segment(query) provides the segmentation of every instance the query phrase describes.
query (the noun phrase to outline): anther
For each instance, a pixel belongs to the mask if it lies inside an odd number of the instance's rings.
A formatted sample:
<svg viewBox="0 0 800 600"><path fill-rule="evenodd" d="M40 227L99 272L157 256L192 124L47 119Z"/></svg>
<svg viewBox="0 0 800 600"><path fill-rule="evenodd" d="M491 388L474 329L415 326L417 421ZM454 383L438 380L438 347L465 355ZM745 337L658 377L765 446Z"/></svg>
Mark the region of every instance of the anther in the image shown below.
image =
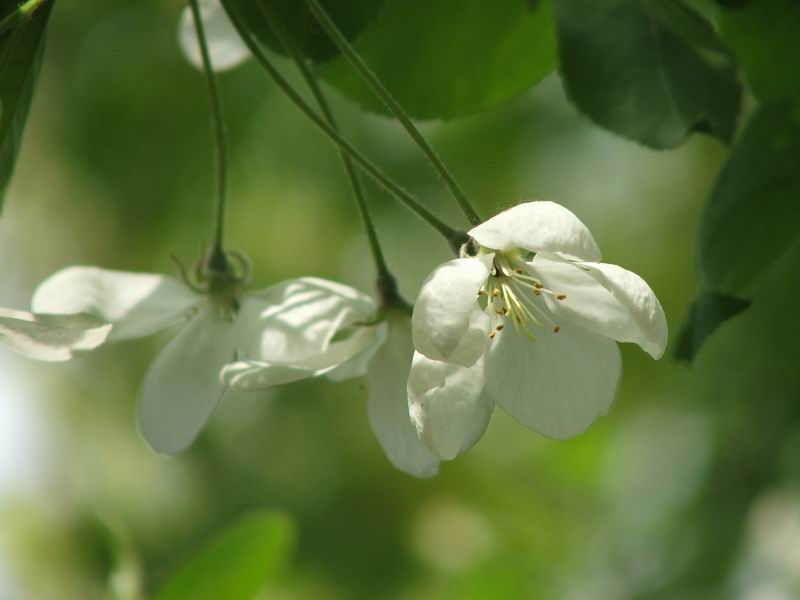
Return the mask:
<svg viewBox="0 0 800 600"><path fill-rule="evenodd" d="M560 330L560 326L556 325L555 327L554 325L553 331L554 333L558 333Z"/></svg>
<svg viewBox="0 0 800 600"><path fill-rule="evenodd" d="M567 294L558 294L557 297L558 300L565 300L567 296L565 295Z"/></svg>
<svg viewBox="0 0 800 600"><path fill-rule="evenodd" d="M486 295L486 292L482 289L481 288L478 292L478 296L482 296Z"/></svg>
<svg viewBox="0 0 800 600"><path fill-rule="evenodd" d="M520 274L520 275L524 273L523 269L519 268L516 268L514 269L515 273Z"/></svg>
<svg viewBox="0 0 800 600"><path fill-rule="evenodd" d="M538 282L533 284L534 286L534 288L539 289L539 290L544 288L544 286L542 283Z"/></svg>
<svg viewBox="0 0 800 600"><path fill-rule="evenodd" d="M499 297L500 293L499 289L496 288L492 290L492 296L495 297Z"/></svg>
<svg viewBox="0 0 800 600"><path fill-rule="evenodd" d="M504 325L500 324L501 325L497 325L496 329L498 332L501 331L504 327Z"/></svg>
<svg viewBox="0 0 800 600"><path fill-rule="evenodd" d="M496 335L496 330L495 332L494 330L489 333L489 337L490 339L494 339Z"/></svg>
<svg viewBox="0 0 800 600"><path fill-rule="evenodd" d="M539 296L541 295L541 293L540 289L534 289L533 291L534 295Z"/></svg>

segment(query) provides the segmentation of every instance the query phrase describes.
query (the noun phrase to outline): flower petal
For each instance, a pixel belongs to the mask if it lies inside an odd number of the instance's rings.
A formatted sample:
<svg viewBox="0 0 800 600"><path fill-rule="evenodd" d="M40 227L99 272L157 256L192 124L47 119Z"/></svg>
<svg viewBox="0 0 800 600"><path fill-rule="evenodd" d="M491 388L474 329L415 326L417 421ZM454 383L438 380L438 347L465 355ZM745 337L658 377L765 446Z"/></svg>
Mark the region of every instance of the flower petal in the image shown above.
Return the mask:
<svg viewBox="0 0 800 600"><path fill-rule="evenodd" d="M200 7L212 65L215 71L219 72L231 69L241 64L251 56L249 50L230 21L218 0L201 0ZM178 31L178 41L184 55L191 64L202 71L203 65L190 8L186 6L181 13Z"/></svg>
<svg viewBox="0 0 800 600"><path fill-rule="evenodd" d="M371 298L347 286L317 278L303 278L284 282L266 290L245 296L237 320L237 347L240 353L240 360L225 367L223 378L230 385L239 389L257 389L286 383L308 377L331 373L336 379L359 374L358 365L347 365L350 360L362 361L381 344L385 328L380 324L369 324L377 308ZM333 373L340 365L343 370Z"/></svg>
<svg viewBox="0 0 800 600"><path fill-rule="evenodd" d="M502 408L521 423L548 437L564 439L574 436L588 428L597 417L607 412L616 395L621 372L621 357L615 342L572 324L564 324L558 333L545 329L534 329L535 342L511 330L504 331L493 340L486 357L486 375L488 392Z"/></svg>
<svg viewBox="0 0 800 600"><path fill-rule="evenodd" d="M102 344L108 336L112 325L105 324L93 317L84 314L72 315L35 315L31 313L0 308L0 341L17 352L27 357L45 361L64 361L73 358L79 353L91 350Z"/></svg>
<svg viewBox="0 0 800 600"><path fill-rule="evenodd" d="M198 302L198 298L185 286L175 279L155 274L114 271L93 267L76 266L61 270L40 284L33 296L32 309L37 313L69 314L88 313L114 326L109 336L109 342L147 336L179 320Z"/></svg>
<svg viewBox="0 0 800 600"><path fill-rule="evenodd" d="M617 339L636 343L656 360L664 354L668 339L668 326L665 313L654 292L640 276L619 266L605 263L586 263L580 265L589 269L588 273L609 291L628 311L638 327L637 334L630 339Z"/></svg>
<svg viewBox="0 0 800 600"><path fill-rule="evenodd" d="M445 460L450 460L472 447L484 433L495 404L484 388L484 357L480 357L470 368L432 360L415 351L407 384L409 411L419 435L431 452Z"/></svg>
<svg viewBox="0 0 800 600"><path fill-rule="evenodd" d="M567 296L562 302L550 295L541 295L542 299L554 314L555 319L559 324L564 317L596 333L619 341L636 343L656 359L663 353L667 338L667 324L663 311L653 292L639 276L618 266L601 263L573 263L553 255L537 254L527 268L530 274L540 279L546 288L557 294L563 293Z"/></svg>
<svg viewBox="0 0 800 600"><path fill-rule="evenodd" d="M369 422L385 453L395 467L414 476L425 478L434 476L437 472L439 461L425 446L418 436L417 431L410 418L406 384L414 352L409 317L392 310L387 316L388 329L387 340L377 352L369 365L368 376L369 393L368 404Z"/></svg>
<svg viewBox="0 0 800 600"><path fill-rule="evenodd" d="M203 305L199 313L188 322L158 355L150 367L140 392L138 410L140 431L154 450L172 455L183 450L193 442L220 401L226 389L220 378L220 369L235 357L234 328L232 323L219 317L210 305Z"/></svg>
<svg viewBox="0 0 800 600"><path fill-rule="evenodd" d="M460 258L449 261L436 268L425 281L415 302L412 320L413 339L416 350L431 359L452 362L471 367L483 352L485 337L489 327L485 321L475 315L478 293L488 278L492 264L493 253L473 258Z"/></svg>
<svg viewBox="0 0 800 600"><path fill-rule="evenodd" d="M600 251L587 227L570 211L559 204L549 201L533 201L520 204L504 211L472 229L469 233L480 245L490 249L505 252L519 248L533 252L558 252L570 257L583 260L599 261L601 257Z"/></svg>

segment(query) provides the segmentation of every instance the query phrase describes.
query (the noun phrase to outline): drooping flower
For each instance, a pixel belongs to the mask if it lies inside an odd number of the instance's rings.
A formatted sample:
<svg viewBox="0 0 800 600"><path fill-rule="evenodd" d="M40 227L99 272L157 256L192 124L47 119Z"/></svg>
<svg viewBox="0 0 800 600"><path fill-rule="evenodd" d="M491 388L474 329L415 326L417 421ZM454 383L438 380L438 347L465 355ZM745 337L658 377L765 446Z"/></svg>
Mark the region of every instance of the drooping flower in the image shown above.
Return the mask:
<svg viewBox="0 0 800 600"><path fill-rule="evenodd" d="M228 18L219 0L200 0L200 11L209 52L214 70L220 72L232 69L247 60L251 55L246 45L241 39L235 28ZM203 65L192 15L190 8L186 6L182 11L179 21L178 32L178 39L181 50L189 62L198 69L203 70Z"/></svg>
<svg viewBox="0 0 800 600"><path fill-rule="evenodd" d="M589 230L570 210L550 201L533 201L506 210L469 231L471 239L458 258L438 266L425 281L415 303L412 324L416 352L408 383L410 413L422 438L437 455L450 459L465 448L486 425L493 401L521 423L549 437L565 439L584 431L597 417L607 412L616 394L621 371L621 358L615 341L636 343L656 360L663 354L667 340L667 319L654 293L641 277L618 266L600 262L601 254Z"/></svg>
<svg viewBox="0 0 800 600"><path fill-rule="evenodd" d="M172 454L182 451L192 443L227 391L229 382L221 377L222 368L238 358L255 359L271 365L273 382L282 383L327 372L338 366L342 354L356 353L375 340L367 333L337 342L336 333L352 324L353 315L372 300L351 288L320 279L304 278L283 282L261 291L245 292L241 282L201 294L174 278L155 274L123 272L76 265L59 271L39 286L33 298L33 311L63 314L89 313L113 325L108 341L117 341L148 336L172 324L180 324L180 330L151 364L139 394L138 411L140 431L154 450ZM240 380L247 381L247 373L239 373Z"/></svg>
<svg viewBox="0 0 800 600"><path fill-rule="evenodd" d="M0 342L23 356L44 361L64 361L69 360L80 354L91 350L102 344L109 334L111 326L85 314L65 315L37 314L22 311L0 308Z"/></svg>

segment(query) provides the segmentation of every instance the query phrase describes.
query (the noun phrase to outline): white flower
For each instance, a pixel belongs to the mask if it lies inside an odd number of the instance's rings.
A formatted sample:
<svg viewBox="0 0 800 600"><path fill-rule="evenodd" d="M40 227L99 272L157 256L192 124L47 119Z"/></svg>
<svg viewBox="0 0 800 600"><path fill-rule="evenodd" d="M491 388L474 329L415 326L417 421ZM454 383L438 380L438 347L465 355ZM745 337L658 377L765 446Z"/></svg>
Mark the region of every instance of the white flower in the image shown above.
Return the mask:
<svg viewBox="0 0 800 600"><path fill-rule="evenodd" d="M238 357L253 358L269 364L270 369L259 374L275 383L282 383L327 372L337 366L343 353L349 355L371 340L357 335L340 342L334 339L336 332L352 324L353 316L372 300L350 288L319 279L305 278L283 282L262 291L244 293L238 288L225 292L198 294L176 279L160 275L111 271L93 267L76 266L59 271L40 285L33 298L33 311L62 314L89 313L113 325L108 341L116 341L147 336L174 323L182 324L177 334L159 354L150 367L139 394L139 427L144 437L156 451L176 454L192 443L226 392L228 385L221 377L223 367ZM246 382L250 374L239 373L233 380Z"/></svg>
<svg viewBox="0 0 800 600"><path fill-rule="evenodd" d="M468 447L485 427L493 400L521 423L545 435L562 439L577 435L608 410L616 394L621 371L621 358L615 341L635 342L654 358L661 358L667 342L667 323L662 308L649 286L637 275L617 266L600 262L600 252L588 229L572 212L554 202L539 201L520 204L473 228L462 256L437 267L426 280L415 303L412 326L416 351L408 383L410 413L423 439L441 458L451 458Z"/></svg>
<svg viewBox="0 0 800 600"><path fill-rule="evenodd" d="M235 28L228 18L223 8L218 0L200 0L200 10L212 65L215 71L225 71L236 67L248 59L251 55L246 45L241 39ZM197 68L202 70L203 66L191 10L186 6L181 13L178 29L178 39L180 47L188 61Z"/></svg>
<svg viewBox="0 0 800 600"><path fill-rule="evenodd" d="M105 341L112 326L103 323L86 314L66 315L34 314L33 313L0 308L0 342L24 356L44 361L66 361L81 353L94 349Z"/></svg>

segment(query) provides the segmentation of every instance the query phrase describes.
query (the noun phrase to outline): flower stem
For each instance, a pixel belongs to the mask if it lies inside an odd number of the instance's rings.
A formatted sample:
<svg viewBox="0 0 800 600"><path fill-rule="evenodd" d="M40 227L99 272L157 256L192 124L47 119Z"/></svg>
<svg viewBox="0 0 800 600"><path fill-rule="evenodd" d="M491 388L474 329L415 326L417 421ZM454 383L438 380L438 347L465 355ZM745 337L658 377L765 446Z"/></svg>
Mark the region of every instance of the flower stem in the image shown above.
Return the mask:
<svg viewBox="0 0 800 600"><path fill-rule="evenodd" d="M408 192L386 175L373 163L365 157L310 107L286 80L268 58L259 45L252 37L241 18L232 0L221 0L231 21L255 58L287 97L335 144L343 151L362 169L386 189L408 208L414 212L445 237L456 253L461 244L465 243L469 237L463 232L447 225L426 208Z"/></svg>
<svg viewBox="0 0 800 600"><path fill-rule="evenodd" d="M209 253L206 257L206 267L210 270L223 273L228 271L228 262L223 247L227 178L227 152L226 131L220 93L216 77L211 60L198 0L189 0L192 15L203 65L203 69L206 76L211 102L213 127L215 141L217 176L217 190L214 211L212 237L209 248Z"/></svg>
<svg viewBox="0 0 800 600"><path fill-rule="evenodd" d="M324 9L316 0L307 0L308 7L323 29L355 70L398 120L410 136L427 157L434 168L442 178L456 201L472 225L480 224L481 220L466 195L441 159L412 121L375 74L358 54L338 28Z"/></svg>
<svg viewBox="0 0 800 600"><path fill-rule="evenodd" d="M27 0L18 6L10 13L0 20L0 36L13 27L24 18L29 17L43 4L49 0Z"/></svg>
<svg viewBox="0 0 800 600"><path fill-rule="evenodd" d="M346 152L340 148L339 153L356 201L357 207L368 241L377 272L377 286L384 305L395 305L399 302L403 303L398 291L396 281L387 264L378 237L375 225L369 210L362 185L352 161ZM318 82L316 77L302 53L287 31L285 26L269 2L261 4L262 10L280 44L288 51L315 99L325 120L333 129L338 130L335 118Z"/></svg>

